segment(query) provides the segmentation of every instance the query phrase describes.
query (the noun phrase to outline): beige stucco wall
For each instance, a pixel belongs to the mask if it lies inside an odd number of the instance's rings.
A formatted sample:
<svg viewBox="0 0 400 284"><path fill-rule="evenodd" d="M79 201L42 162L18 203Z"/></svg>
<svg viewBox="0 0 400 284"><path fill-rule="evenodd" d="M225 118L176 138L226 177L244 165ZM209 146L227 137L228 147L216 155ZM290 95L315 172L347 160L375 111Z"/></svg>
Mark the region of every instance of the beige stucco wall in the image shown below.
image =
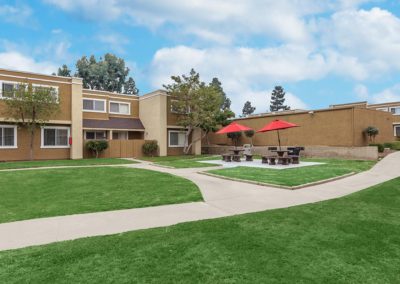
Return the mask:
<svg viewBox="0 0 400 284"><path fill-rule="evenodd" d="M71 132L72 142L70 154L71 159L83 159L83 146L82 141L83 137L82 122L82 107L83 103L82 98L82 79L76 78L72 78L71 97Z"/></svg>
<svg viewBox="0 0 400 284"><path fill-rule="evenodd" d="M144 96L139 99L139 115L142 122L145 128L145 140L157 140L159 147L159 156L167 156L167 95L163 92L155 92L148 95Z"/></svg>

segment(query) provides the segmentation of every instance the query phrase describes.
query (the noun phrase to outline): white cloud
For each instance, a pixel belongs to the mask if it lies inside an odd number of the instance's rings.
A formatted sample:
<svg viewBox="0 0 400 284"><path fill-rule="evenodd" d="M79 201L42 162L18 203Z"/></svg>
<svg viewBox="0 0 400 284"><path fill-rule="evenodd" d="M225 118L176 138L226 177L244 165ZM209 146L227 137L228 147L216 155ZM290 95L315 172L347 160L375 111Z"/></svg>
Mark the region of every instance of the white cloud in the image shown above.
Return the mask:
<svg viewBox="0 0 400 284"><path fill-rule="evenodd" d="M20 25L24 25L29 21L31 20L31 16L33 12L31 8L29 6L25 5L18 5L14 6L8 5L0 5L0 20L2 20L6 22L13 23Z"/></svg>
<svg viewBox="0 0 400 284"><path fill-rule="evenodd" d="M25 55L15 51L7 51L3 52L0 52L0 67L7 69L19 70L35 72L46 74L50 74L57 70L58 66L51 62L45 61L37 61L31 57Z"/></svg>
<svg viewBox="0 0 400 284"><path fill-rule="evenodd" d="M374 103L378 103L391 102L400 101L400 84L397 84L393 86L385 89L378 93L372 95L371 97L371 101Z"/></svg>
<svg viewBox="0 0 400 284"><path fill-rule="evenodd" d="M369 97L369 91L367 87L365 85L361 84L357 84L354 89L354 91L358 98L363 100L367 100Z"/></svg>
<svg viewBox="0 0 400 284"><path fill-rule="evenodd" d="M319 55L311 56L303 50L285 46L280 49L221 48L209 49L197 49L184 46L179 46L174 48L166 48L158 50L154 56L150 75L152 87L159 88L170 81L170 75L176 75L187 74L192 67L199 72L203 80L209 82L213 77L217 77L222 81L224 89L232 99L233 103L232 108L239 114L245 101L250 100L260 112L264 112L269 104L271 89L274 85L283 82L300 80L317 76L323 73L323 60ZM305 104L293 94L287 93L287 102L293 108L306 108Z"/></svg>

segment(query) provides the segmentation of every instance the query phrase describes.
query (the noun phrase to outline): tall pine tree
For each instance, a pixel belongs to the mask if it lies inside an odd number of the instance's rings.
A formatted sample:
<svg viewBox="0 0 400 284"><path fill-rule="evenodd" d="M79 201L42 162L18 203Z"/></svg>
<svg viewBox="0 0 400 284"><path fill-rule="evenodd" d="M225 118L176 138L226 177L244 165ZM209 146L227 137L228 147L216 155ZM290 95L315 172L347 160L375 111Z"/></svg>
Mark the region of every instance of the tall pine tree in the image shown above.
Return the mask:
<svg viewBox="0 0 400 284"><path fill-rule="evenodd" d="M272 91L270 105L270 111L273 112L284 110L290 110L290 107L284 104L285 102L285 94L286 94L282 86L275 86L274 90Z"/></svg>
<svg viewBox="0 0 400 284"><path fill-rule="evenodd" d="M243 107L242 111L242 115L243 117L247 117L249 115L253 114L256 108L252 106L250 101L246 101Z"/></svg>

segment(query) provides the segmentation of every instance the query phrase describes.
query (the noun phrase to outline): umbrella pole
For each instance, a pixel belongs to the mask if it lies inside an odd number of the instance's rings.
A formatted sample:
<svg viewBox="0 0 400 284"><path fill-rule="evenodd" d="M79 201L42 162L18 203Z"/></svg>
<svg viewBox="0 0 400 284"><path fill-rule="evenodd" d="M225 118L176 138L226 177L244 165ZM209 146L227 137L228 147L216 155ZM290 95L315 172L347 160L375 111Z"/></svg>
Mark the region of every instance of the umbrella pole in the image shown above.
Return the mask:
<svg viewBox="0 0 400 284"><path fill-rule="evenodd" d="M277 130L278 138L279 149L281 152L281 144L279 130Z"/></svg>

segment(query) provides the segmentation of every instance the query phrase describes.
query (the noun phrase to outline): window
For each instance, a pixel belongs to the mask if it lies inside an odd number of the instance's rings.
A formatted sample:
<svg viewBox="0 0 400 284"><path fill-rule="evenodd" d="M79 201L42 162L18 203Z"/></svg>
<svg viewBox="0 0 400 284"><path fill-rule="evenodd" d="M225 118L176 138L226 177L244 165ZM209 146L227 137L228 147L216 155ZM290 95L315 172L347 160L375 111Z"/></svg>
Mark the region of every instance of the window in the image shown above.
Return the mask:
<svg viewBox="0 0 400 284"><path fill-rule="evenodd" d="M187 143L185 136L186 132L184 131L170 131L168 132L169 140L169 147L183 147L188 144Z"/></svg>
<svg viewBox="0 0 400 284"><path fill-rule="evenodd" d="M398 107L392 107L390 108L390 112L395 115L400 115L400 106Z"/></svg>
<svg viewBox="0 0 400 284"><path fill-rule="evenodd" d="M42 142L42 148L69 148L69 144L70 128L68 127L43 127L42 130L41 134Z"/></svg>
<svg viewBox="0 0 400 284"><path fill-rule="evenodd" d="M50 94L57 100L58 103L59 95L59 90L58 86L41 85L39 84L32 84L33 91L40 91L47 92L47 90L50 90Z"/></svg>
<svg viewBox="0 0 400 284"><path fill-rule="evenodd" d="M106 112L105 107L105 100L89 99L83 99L83 109L84 111L93 112Z"/></svg>
<svg viewBox="0 0 400 284"><path fill-rule="evenodd" d="M17 148L17 126L0 125L0 149L3 148Z"/></svg>
<svg viewBox="0 0 400 284"><path fill-rule="evenodd" d="M86 131L85 134L86 140L105 140L106 138L106 132L104 131Z"/></svg>
<svg viewBox="0 0 400 284"><path fill-rule="evenodd" d="M178 109L175 104L176 104L177 100L171 100L171 102L170 109L171 113L177 113L179 112Z"/></svg>
<svg viewBox="0 0 400 284"><path fill-rule="evenodd" d="M400 137L400 125L396 125L395 127L394 125L394 136L399 137Z"/></svg>
<svg viewBox="0 0 400 284"><path fill-rule="evenodd" d="M386 111L387 113L388 109L387 107L386 107L382 108L378 108L375 110Z"/></svg>
<svg viewBox="0 0 400 284"><path fill-rule="evenodd" d="M125 132L120 131L116 132L117 131L113 131L113 135L112 136L113 140L128 140L129 134L128 136L128 132L124 131Z"/></svg>
<svg viewBox="0 0 400 284"><path fill-rule="evenodd" d="M116 102L110 101L110 107L109 112L115 114L119 114L130 115L130 103L126 103Z"/></svg>
<svg viewBox="0 0 400 284"><path fill-rule="evenodd" d="M5 98L11 98L14 96L13 91L19 86L15 83L11 82L1 82L1 90L0 97Z"/></svg>

